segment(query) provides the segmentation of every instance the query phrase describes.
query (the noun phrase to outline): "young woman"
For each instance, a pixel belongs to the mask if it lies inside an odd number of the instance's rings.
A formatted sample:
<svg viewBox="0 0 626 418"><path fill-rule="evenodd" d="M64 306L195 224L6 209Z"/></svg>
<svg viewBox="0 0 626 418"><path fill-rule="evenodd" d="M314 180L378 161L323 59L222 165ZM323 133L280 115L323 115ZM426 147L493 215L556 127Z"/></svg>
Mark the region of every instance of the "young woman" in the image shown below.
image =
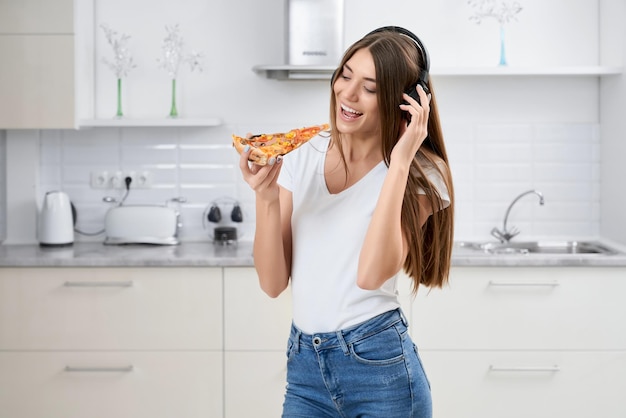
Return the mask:
<svg viewBox="0 0 626 418"><path fill-rule="evenodd" d="M453 238L453 187L432 86L428 79L428 53L416 36L402 27L385 27L368 34L348 49L333 77L330 111L331 133L329 137L319 136L283 158L263 167L248 163L249 150L241 154L240 166L245 180L256 193L255 265L262 289L271 297L276 297L291 285L293 304L293 323L288 344L287 388L283 408L283 417L432 417L430 388L415 346L407 332L407 322L401 311L396 291L399 272L403 269L412 280L415 293L419 285L441 288L448 278Z"/></svg>

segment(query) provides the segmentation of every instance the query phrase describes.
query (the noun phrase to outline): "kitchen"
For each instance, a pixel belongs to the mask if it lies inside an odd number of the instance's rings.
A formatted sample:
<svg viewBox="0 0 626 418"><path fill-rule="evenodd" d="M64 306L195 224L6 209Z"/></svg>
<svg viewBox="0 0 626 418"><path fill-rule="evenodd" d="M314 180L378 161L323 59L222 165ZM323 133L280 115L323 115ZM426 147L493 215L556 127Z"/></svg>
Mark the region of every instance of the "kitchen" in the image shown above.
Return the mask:
<svg viewBox="0 0 626 418"><path fill-rule="evenodd" d="M16 373L1 373L0 388L17 388L15 400L28 394L28 379L16 382L20 364L29 364L36 352L51 350L64 357L75 351L109 351L104 363L125 366L124 352L142 350L144 362L184 358L180 379L191 379L186 394L177 385L155 384L172 370L143 368L135 360L135 379L132 372L94 376L72 374L43 399L41 404L55 403L54 394L76 408L57 413L61 416L84 416L104 405L89 388L94 379L123 381L106 392L108 404L124 403L130 416L251 416L250 409L275 417L282 387L284 331L288 328L289 300L268 301L254 283L249 246L254 230L254 196L239 177L236 155L229 143L231 133L275 131L328 121L328 80L275 80L253 67L286 63L284 0L237 3L190 0L158 3L135 1L68 1L76 64L70 126L43 129L10 129L0 124L0 158L5 168L0 190L3 268L14 282L18 276L48 290L46 279L73 283L85 274L98 283L112 275L124 285L132 275L133 289L147 290L152 276L167 295L172 276L185 278L187 290L175 288L170 315L158 315L178 342L153 338L123 340L114 330L125 317L104 304L112 289L104 288L89 296L95 305L74 300L107 334L94 333L87 322L69 316L64 324L51 324L50 336L8 340L23 332L4 323L23 307L5 304L0 316L0 367ZM620 18L624 16L624 1L525 1L516 21L506 25L507 68L499 68L499 27L493 20L477 25L468 19L472 11L463 0L422 3L396 0L382 11L378 1L344 1L344 46L376 27L392 23L414 29L427 43L457 192L457 241L493 241L490 230L501 227L506 208L517 195L532 188L543 192L545 205L528 195L512 209L510 223L522 232L513 241L567 239L602 240L617 247L626 245L625 194L620 192L626 146L621 137L626 89L623 79L624 37ZM562 257L477 256L463 257L460 251L453 269L453 289L488 279L539 280L540 288L522 291L543 299L528 306L518 300L517 326L532 330L533 342L525 342L514 324L496 322L492 316L509 316L486 308L478 313L485 339L457 336L458 323L445 339L418 319L449 306L459 316L476 307L448 290L419 295L416 302L406 300L427 366L430 362L437 416L471 416L451 405L464 389L451 387L450 369L463 357L451 357L449 350L465 350L470 355L516 351L536 357L551 351L613 365L614 374L596 377L604 390L585 403L578 384L549 390L549 383L570 376L563 364L560 370L522 376L516 384L484 387L512 376L494 376L473 392L475 405L468 402L465 409L481 416L498 416L499 407L512 409L507 416L529 416L519 404L519 390L541 398L543 393L571 399L567 416L586 416L592 405L600 416L624 416L623 407L613 389L624 386L626 342L606 329L624 329L616 308L626 266L622 258L569 257L565 266ZM160 204L182 196L180 246L160 248L159 258L177 273L157 268L147 248L101 246L104 237L75 234L75 245L46 259L37 248L36 213L46 191L64 189L78 209L77 227L85 231L101 231L110 196L121 200L123 188L92 188L92 172L149 172L151 187L131 189L127 203ZM178 24L186 47L205 54L203 72L181 67L178 79L178 120L170 121L171 85L166 73L157 66L166 25ZM123 80L123 120L116 123L116 79L101 59L112 56L100 24L130 35L128 46L137 65ZM216 202L222 208L223 226L231 226L232 198L241 205L244 221L236 224L240 242L233 249L211 244L214 223L204 223L205 211ZM570 293L562 312L545 298L552 291L565 291L571 281L586 292ZM554 324L541 323L541 312L558 312L564 335L549 334ZM585 331L594 329L591 317L606 322L583 341L575 339L575 318ZM243 326L260 330L251 349L235 331ZM209 404L197 399L209 383L215 392ZM223 319L219 326L193 317L196 312ZM154 321L146 314L133 325L152 329ZM72 390L85 391L86 401L74 406ZM582 299L594 315L586 319L577 308ZM601 278L606 286L596 285L590 292L585 278ZM159 290L155 292L146 313L158 308ZM9 114L13 100L3 100L1 114ZM212 300L204 301L194 295L196 286ZM189 303L189 313L176 312L175 305ZM124 296L120 306L131 309L131 296ZM185 412L175 412L179 403L194 405ZM0 397L0 416L6 405L17 405ZM74 326L87 336L68 335ZM170 403L158 391L174 394ZM18 248L23 251L17 259L9 252ZM2 49L12 40L1 35ZM38 293L26 300L43 302ZM158 385L151 393L142 383ZM189 323L189 328L177 329L176 323ZM142 397L149 410L136 405ZM502 300L492 308L507 309ZM113 408L109 415L125 416Z"/></svg>

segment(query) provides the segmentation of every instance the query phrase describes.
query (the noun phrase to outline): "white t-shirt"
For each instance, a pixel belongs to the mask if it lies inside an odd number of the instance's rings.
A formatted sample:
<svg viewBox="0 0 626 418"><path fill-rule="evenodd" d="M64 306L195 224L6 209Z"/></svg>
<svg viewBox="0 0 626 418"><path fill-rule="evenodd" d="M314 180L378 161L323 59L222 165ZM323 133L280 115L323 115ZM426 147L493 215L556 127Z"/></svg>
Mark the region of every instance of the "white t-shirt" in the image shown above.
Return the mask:
<svg viewBox="0 0 626 418"><path fill-rule="evenodd" d="M356 285L359 254L388 169L382 161L355 184L339 193L331 195L326 185L324 174L324 162L330 139L318 136L291 153L285 156L278 181L281 186L292 192L293 199L292 228L292 263L291 280L294 324L305 333L332 332L363 322L377 315L399 307L397 292L397 275L387 280L378 290L363 290ZM445 187L439 187L443 182L439 175L439 181L434 183L444 198L448 200ZM427 173L432 182L432 173Z"/></svg>

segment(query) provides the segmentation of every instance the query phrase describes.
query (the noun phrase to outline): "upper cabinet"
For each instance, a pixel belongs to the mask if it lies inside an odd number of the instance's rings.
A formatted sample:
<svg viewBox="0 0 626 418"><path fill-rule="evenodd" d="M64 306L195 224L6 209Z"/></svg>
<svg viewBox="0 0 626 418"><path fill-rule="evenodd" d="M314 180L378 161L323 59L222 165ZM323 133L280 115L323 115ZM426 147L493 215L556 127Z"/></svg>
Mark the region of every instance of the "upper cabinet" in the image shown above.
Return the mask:
<svg viewBox="0 0 626 418"><path fill-rule="evenodd" d="M21 0L21 1L0 1L0 52L3 58L0 68L0 129L74 128L75 122L74 52L73 0Z"/></svg>

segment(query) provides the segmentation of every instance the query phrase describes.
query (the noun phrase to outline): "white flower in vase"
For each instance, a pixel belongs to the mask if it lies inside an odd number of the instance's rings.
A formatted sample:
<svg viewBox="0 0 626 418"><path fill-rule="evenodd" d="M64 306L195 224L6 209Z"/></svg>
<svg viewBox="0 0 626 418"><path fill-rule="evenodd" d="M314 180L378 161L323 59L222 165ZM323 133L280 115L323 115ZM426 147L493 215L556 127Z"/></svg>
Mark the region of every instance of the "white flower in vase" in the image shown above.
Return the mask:
<svg viewBox="0 0 626 418"><path fill-rule="evenodd" d="M184 42L179 32L179 25L165 27L167 34L162 43L162 58L157 59L158 66L166 71L172 82L172 102L169 117L177 117L178 113L176 105L176 81L178 74L179 68L182 63L187 63L192 71L196 69L203 71L202 62L203 54L193 51L186 56L183 52Z"/></svg>
<svg viewBox="0 0 626 418"><path fill-rule="evenodd" d="M477 0L467 0L468 5L474 9L474 15L470 16L469 20L479 24L485 19L491 18L496 20L500 26L500 60L499 65L506 66L507 64L505 49L505 24L517 19L516 15L523 10L519 2L515 1Z"/></svg>
<svg viewBox="0 0 626 418"><path fill-rule="evenodd" d="M130 36L126 34L117 35L119 34L110 28L106 24L102 24L101 27L109 44L113 50L113 60L111 61L105 58L101 59L114 73L117 80L117 111L115 116L119 118L123 117L121 96L122 82L122 78L126 77L131 70L136 67L131 54L127 46Z"/></svg>

